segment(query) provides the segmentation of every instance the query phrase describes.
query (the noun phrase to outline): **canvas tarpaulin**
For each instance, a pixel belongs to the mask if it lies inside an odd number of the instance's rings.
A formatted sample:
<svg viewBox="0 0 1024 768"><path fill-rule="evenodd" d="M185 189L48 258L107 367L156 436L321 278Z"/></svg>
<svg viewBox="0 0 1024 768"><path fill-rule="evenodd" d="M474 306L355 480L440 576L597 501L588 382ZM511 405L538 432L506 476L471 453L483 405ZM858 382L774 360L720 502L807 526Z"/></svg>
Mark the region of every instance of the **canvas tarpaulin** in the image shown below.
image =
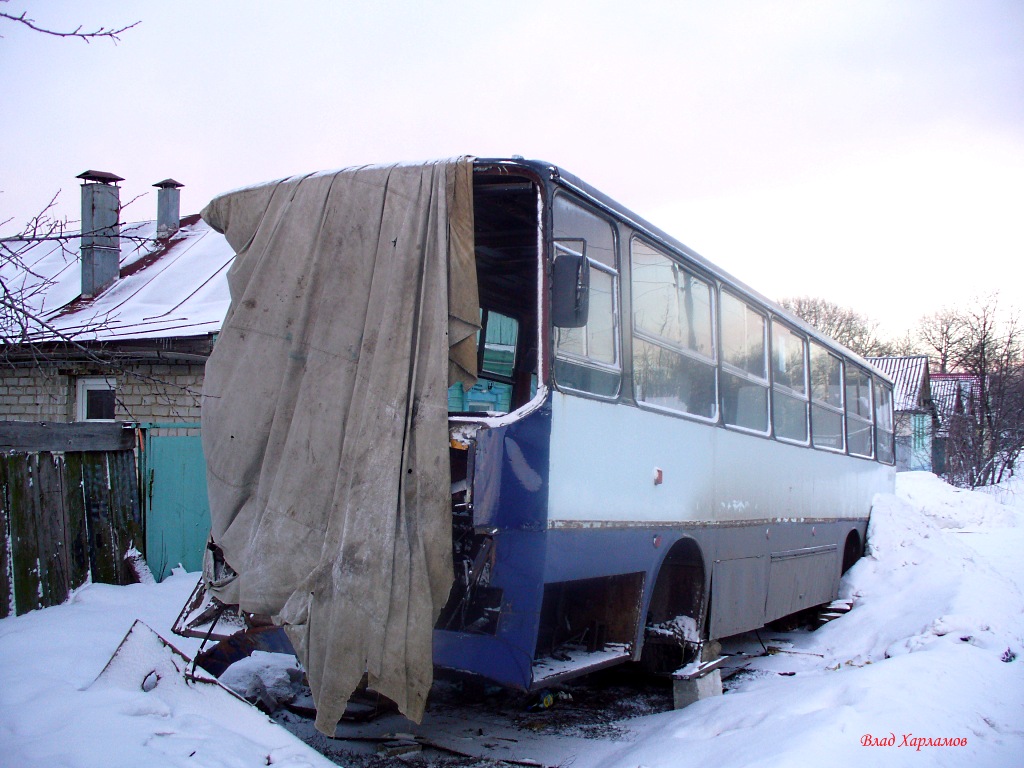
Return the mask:
<svg viewBox="0 0 1024 768"><path fill-rule="evenodd" d="M289 179L223 195L209 204L201 216L225 236L238 255L228 275L232 304L207 366L203 392L202 429L211 511L211 538L237 576L219 582L206 567L210 590L220 599L283 624L306 670L317 709L316 728L331 735L364 672L371 688L394 700L407 717L420 720L432 680L432 628L452 585L447 399L449 379L471 385L476 374L475 339L479 316L473 243L472 162L466 158L429 164L358 168Z"/></svg>

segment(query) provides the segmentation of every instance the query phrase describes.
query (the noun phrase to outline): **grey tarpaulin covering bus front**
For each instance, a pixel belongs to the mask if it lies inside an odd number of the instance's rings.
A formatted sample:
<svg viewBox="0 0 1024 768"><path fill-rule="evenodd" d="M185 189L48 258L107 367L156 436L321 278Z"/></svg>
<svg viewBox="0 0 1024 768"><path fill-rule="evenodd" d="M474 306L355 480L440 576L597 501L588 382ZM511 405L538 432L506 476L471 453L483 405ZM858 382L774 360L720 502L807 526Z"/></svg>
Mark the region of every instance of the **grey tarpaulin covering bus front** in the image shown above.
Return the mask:
<svg viewBox="0 0 1024 768"><path fill-rule="evenodd" d="M218 582L209 566L204 570L213 594L245 611L269 615L284 626L307 672L317 710L316 728L331 735L364 672L371 688L394 700L406 716L420 721L432 680L432 628L452 585L447 395L449 380L472 384L476 371L475 335L479 314L473 243L472 160L467 158L427 164L358 168L289 179L219 196L202 213L203 219L225 236L238 255L229 273L231 307L206 368L202 408L202 436L207 465L212 524L211 537L238 576Z"/></svg>

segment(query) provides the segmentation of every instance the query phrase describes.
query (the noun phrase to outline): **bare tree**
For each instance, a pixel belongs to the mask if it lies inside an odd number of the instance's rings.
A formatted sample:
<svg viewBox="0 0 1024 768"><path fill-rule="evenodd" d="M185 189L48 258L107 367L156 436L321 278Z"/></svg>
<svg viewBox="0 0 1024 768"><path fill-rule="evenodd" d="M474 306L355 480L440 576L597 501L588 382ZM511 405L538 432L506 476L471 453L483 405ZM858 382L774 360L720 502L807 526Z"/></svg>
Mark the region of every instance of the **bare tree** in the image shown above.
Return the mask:
<svg viewBox="0 0 1024 768"><path fill-rule="evenodd" d="M958 311L946 308L921 318L917 331L918 340L935 365L938 373L946 373L950 371L951 359L955 349L960 347L967 332L963 319Z"/></svg>
<svg viewBox="0 0 1024 768"><path fill-rule="evenodd" d="M878 336L878 323L858 313L854 310L820 298L804 296L784 298L779 301L781 306L815 328L854 352L863 356L878 356L888 354L886 343Z"/></svg>
<svg viewBox="0 0 1024 768"><path fill-rule="evenodd" d="M54 219L51 213L56 203L56 194L42 211L32 218L18 235L0 239L0 339L4 346L3 356L8 355L13 345L25 343L35 333L47 324L34 308L34 299L43 294L52 282L49 278L33 270L26 261L25 257L33 242L40 242L64 235L67 221Z"/></svg>
<svg viewBox="0 0 1024 768"><path fill-rule="evenodd" d="M897 357L918 356L924 354L918 339L908 330L902 335L886 340L879 340L877 346L878 351L873 353L871 356L880 356Z"/></svg>
<svg viewBox="0 0 1024 768"><path fill-rule="evenodd" d="M79 334L61 330L47 319L49 310L41 300L53 283L52 277L35 270L26 257L37 244L48 242L56 243L68 259L77 258L77 251L69 247L69 242L78 239L82 233L72 230L66 218L57 218L53 215L59 192L17 233L0 239L0 339L3 343L0 362L11 363L12 356L27 355L35 359L41 359L43 341L60 343L72 347L80 354L95 362L101 362L95 350L78 343L74 337ZM137 26L139 21L119 27L100 26L87 31L82 24L71 30L61 31L40 24L25 11L16 14L0 10L0 20L22 25L38 33L64 38L80 39L87 43L94 39L109 39L116 44L121 34ZM147 247L148 241L135 237L138 247ZM13 219L0 220L0 228L9 224ZM100 323L94 323L82 330L95 330ZM129 204L133 201L121 205L121 211Z"/></svg>
<svg viewBox="0 0 1024 768"><path fill-rule="evenodd" d="M931 349L942 355L950 371L965 374L970 384L965 413L956 415L950 424L947 450L949 479L956 484L971 487L997 483L1013 473L1015 464L1024 448L1024 331L1019 310L1001 308L997 293L976 300L968 308L945 310L923 319L921 335L932 332Z"/></svg>
<svg viewBox="0 0 1024 768"><path fill-rule="evenodd" d="M57 243L70 256L67 246L68 241L79 236L79 232L70 233L67 219L56 219L53 214L59 191L43 209L30 220L21 231L14 235L0 239L0 339L4 343L4 358L17 348L37 349L32 340L40 335L68 343L74 343L74 339L45 320L46 308L34 300L43 296L52 284L51 278L35 271L24 257L37 243L51 241ZM95 39L106 38L117 44L121 34L137 26L139 21L119 27L100 26L87 31L81 24L74 29L62 31L41 25L24 10L19 13L0 11L0 20L22 25L38 33L64 38L80 39L87 43ZM0 220L0 227L8 225L13 219ZM5 5L10 0L0 0Z"/></svg>
<svg viewBox="0 0 1024 768"><path fill-rule="evenodd" d="M97 317L73 331L62 330L49 319L54 308L45 306L45 296L54 283L53 275L45 274L34 266L34 248L49 243L59 250L65 262L78 259L80 237L91 233L78 231L68 219L54 217L53 212L59 195L58 191L40 212L33 216L17 234L0 238L0 341L4 342L0 354L0 363L9 362L12 355L25 356L26 351L33 355L40 355L40 343L59 342L75 346L83 355L87 350L74 340L78 336L101 329L113 318ZM156 243L155 239L122 231L118 240L140 250L152 250ZM119 206L118 219L125 208L140 199L142 194ZM10 218L0 224L10 223Z"/></svg>

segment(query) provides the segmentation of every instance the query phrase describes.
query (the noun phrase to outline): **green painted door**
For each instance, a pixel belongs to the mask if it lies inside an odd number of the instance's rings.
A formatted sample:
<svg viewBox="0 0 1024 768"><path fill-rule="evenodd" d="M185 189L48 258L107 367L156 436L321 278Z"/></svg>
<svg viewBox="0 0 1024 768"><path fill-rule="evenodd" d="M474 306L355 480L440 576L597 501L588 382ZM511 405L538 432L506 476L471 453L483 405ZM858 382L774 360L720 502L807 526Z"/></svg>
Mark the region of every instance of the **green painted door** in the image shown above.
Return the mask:
<svg viewBox="0 0 1024 768"><path fill-rule="evenodd" d="M157 580L162 580L179 564L189 571L198 571L202 568L203 555L210 527L205 465L198 425L143 425L145 440L141 461L146 530L146 559Z"/></svg>

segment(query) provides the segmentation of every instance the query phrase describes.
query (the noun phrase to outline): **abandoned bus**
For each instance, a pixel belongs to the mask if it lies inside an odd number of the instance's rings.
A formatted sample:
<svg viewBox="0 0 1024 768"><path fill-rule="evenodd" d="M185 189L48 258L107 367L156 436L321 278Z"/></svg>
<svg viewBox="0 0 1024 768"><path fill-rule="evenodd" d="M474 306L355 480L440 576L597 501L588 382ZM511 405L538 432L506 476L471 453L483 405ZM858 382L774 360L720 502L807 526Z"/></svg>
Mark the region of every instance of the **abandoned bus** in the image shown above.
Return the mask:
<svg viewBox="0 0 1024 768"><path fill-rule="evenodd" d="M894 455L891 383L868 363L811 328L612 200L557 167L533 160L475 160L473 170L475 242L482 329L478 336L479 381L470 390L456 384L449 392L455 585L434 631L434 663L525 690L631 659L668 671L692 660L704 642L738 633L836 598L840 575L862 555L873 495L893 489Z"/></svg>

